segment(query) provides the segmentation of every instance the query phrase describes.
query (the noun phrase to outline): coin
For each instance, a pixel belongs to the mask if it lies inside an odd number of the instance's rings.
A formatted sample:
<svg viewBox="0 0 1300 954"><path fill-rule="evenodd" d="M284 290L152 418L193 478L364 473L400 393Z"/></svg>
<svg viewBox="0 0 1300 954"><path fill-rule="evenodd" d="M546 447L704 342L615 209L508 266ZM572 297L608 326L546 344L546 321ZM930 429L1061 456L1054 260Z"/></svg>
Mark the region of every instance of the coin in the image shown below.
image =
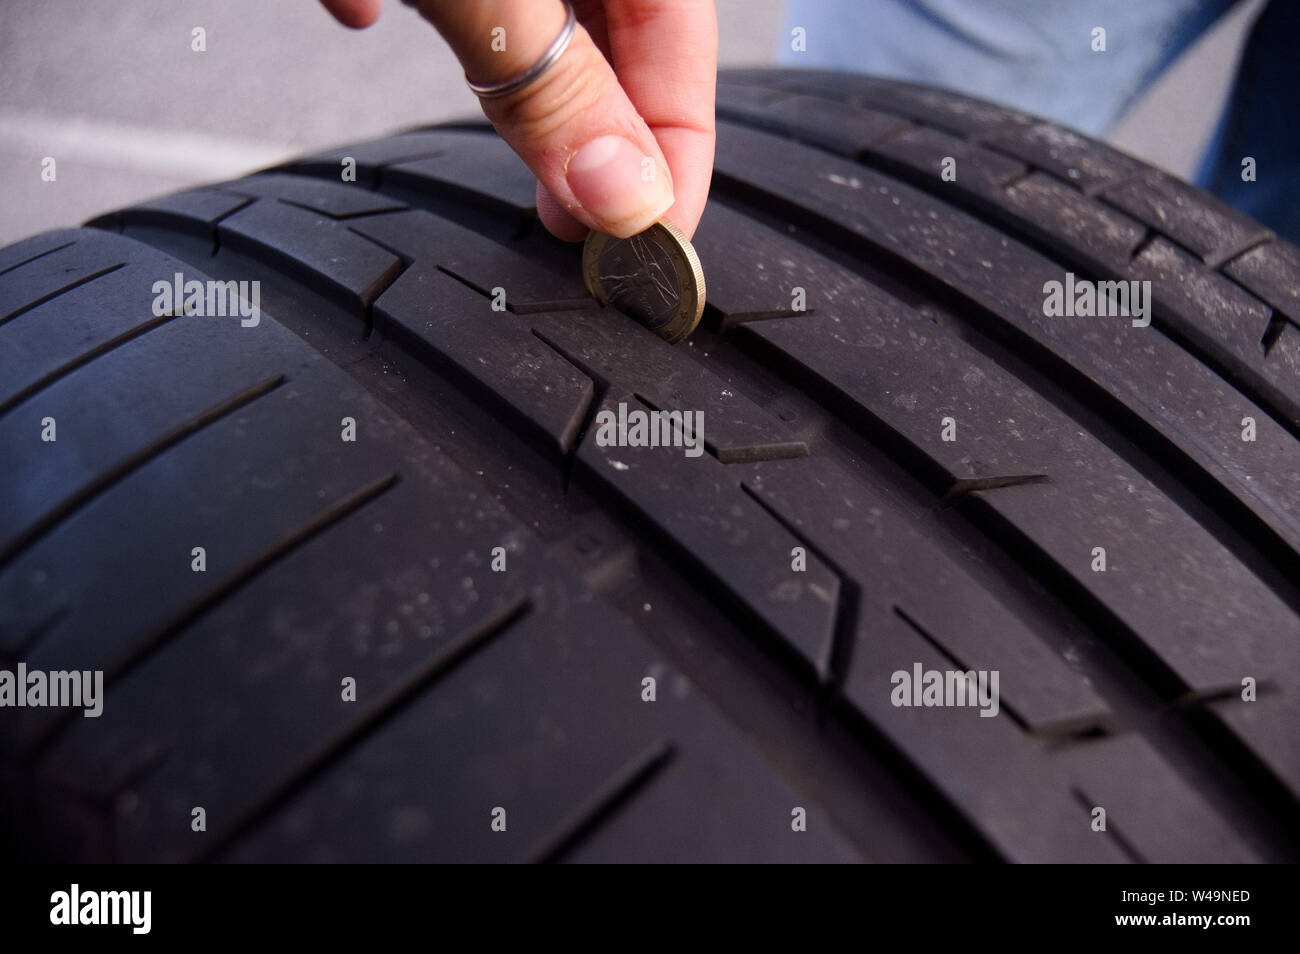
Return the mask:
<svg viewBox="0 0 1300 954"><path fill-rule="evenodd" d="M706 298L705 280L698 256L686 236L669 221L660 221L641 233L624 240L595 232L590 233L584 245L583 268L586 287L599 302L617 308L671 343L681 341L694 330L702 315Z"/></svg>

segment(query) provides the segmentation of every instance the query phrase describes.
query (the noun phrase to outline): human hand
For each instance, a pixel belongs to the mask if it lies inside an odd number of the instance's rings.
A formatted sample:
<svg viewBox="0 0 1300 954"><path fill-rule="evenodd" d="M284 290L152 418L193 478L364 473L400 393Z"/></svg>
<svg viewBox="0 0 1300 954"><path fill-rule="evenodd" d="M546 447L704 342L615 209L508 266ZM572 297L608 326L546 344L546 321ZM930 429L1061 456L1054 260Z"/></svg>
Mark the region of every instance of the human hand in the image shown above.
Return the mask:
<svg viewBox="0 0 1300 954"><path fill-rule="evenodd" d="M690 237L704 210L712 172L717 49L716 16L712 0L573 0L579 24L565 53L530 85L506 97L482 100L483 112L538 178L537 205L540 219L551 232L566 240L582 240L589 228L622 238L634 235L665 216ZM567 14L560 0L402 0L416 8L440 31L474 83L491 84L514 78L538 61L560 33ZM341 23L358 29L377 20L383 0L320 0Z"/></svg>

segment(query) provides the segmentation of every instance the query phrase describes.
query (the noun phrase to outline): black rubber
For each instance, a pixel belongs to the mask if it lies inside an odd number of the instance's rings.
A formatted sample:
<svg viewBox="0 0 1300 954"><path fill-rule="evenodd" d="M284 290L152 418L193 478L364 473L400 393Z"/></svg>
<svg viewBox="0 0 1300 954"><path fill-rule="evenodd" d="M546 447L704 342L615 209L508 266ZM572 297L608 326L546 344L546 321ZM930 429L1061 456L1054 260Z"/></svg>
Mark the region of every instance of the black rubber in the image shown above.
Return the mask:
<svg viewBox="0 0 1300 954"><path fill-rule="evenodd" d="M532 176L485 126L437 127L338 150L231 183L177 194L0 251L0 665L105 671L103 716L64 709L0 709L0 786L11 848L23 858L136 860L753 860L1276 861L1300 855L1300 252L1214 199L1098 142L960 95L866 78L764 71L723 75L714 194L694 241L709 280L705 326L675 348L584 293L578 248L552 241L534 220ZM1154 322L1044 316L1043 285L1065 275L1153 282ZM592 421L616 405L703 411L707 452L598 446ZM892 705L891 673L914 668L999 670L1001 713ZM152 314L153 282L195 278L261 282L262 321ZM57 419L57 442L40 441L44 418ZM340 181L345 156L357 161L357 182Z"/></svg>

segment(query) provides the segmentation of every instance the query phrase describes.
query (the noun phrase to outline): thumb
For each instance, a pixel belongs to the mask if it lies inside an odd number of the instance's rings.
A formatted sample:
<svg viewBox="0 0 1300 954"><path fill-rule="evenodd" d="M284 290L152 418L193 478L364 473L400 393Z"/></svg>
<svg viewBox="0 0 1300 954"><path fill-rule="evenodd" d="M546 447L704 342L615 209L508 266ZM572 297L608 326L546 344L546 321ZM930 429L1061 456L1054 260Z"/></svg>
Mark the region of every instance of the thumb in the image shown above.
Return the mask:
<svg viewBox="0 0 1300 954"><path fill-rule="evenodd" d="M578 25L566 50L546 71L524 88L505 97L482 100L485 115L565 211L589 228L618 237L629 237L653 225L675 202L669 167L649 127L633 107L609 63L583 26ZM567 10L560 0L422 0L418 7L448 40L470 79L481 86L515 78L543 57L564 26Z"/></svg>

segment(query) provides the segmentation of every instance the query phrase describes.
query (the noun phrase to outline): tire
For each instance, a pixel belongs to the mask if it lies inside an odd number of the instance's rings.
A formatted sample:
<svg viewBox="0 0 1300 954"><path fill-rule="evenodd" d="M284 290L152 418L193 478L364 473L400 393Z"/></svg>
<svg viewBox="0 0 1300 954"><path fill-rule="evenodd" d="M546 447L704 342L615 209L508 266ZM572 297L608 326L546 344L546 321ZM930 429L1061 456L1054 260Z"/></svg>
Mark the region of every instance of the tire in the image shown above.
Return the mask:
<svg viewBox="0 0 1300 954"><path fill-rule="evenodd" d="M1095 140L955 93L835 73L761 71L723 74L714 193L695 240L709 283L703 327L675 348L587 297L575 248L551 240L534 220L532 176L485 126L422 129L154 201L0 250L0 654L7 669L103 671L102 714L35 706L0 712L3 805L11 853L38 860L1278 861L1300 856L1300 251L1211 197ZM601 446L597 428L617 406L703 412L705 448ZM1046 315L1045 283L1150 280L1152 321ZM894 705L914 669L998 672L1000 707ZM183 303L154 307L177 272L186 280L259 282L259 320L181 314Z"/></svg>

